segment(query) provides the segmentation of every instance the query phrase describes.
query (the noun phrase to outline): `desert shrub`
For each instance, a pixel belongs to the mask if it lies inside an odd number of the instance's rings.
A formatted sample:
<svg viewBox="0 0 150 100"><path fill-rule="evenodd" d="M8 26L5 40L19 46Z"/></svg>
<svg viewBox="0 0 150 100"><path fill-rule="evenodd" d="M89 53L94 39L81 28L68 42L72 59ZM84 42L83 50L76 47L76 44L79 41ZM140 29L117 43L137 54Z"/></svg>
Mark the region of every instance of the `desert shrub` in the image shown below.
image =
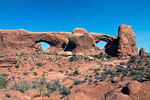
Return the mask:
<svg viewBox="0 0 150 100"><path fill-rule="evenodd" d="M26 76L28 75L28 72L24 72L23 75Z"/></svg>
<svg viewBox="0 0 150 100"><path fill-rule="evenodd" d="M47 84L47 86L46 86L49 92L50 91L52 93L56 91L57 89L58 91L61 87L60 83L59 85L59 80L54 80L51 84Z"/></svg>
<svg viewBox="0 0 150 100"><path fill-rule="evenodd" d="M12 90L17 90L23 92L24 92L30 89L36 89L40 90L40 91L43 97L44 96L49 96L49 94L54 92L57 91L62 95L62 97L66 96L66 95L70 94L70 90L67 88L63 86L62 86L59 84L59 80L54 80L50 82L46 81L46 78L42 78L39 80L35 80L31 82L24 81L16 82L9 88ZM47 89L47 93L46 91Z"/></svg>
<svg viewBox="0 0 150 100"><path fill-rule="evenodd" d="M77 56L73 56L69 58L69 62L73 62L79 60L79 57Z"/></svg>
<svg viewBox="0 0 150 100"><path fill-rule="evenodd" d="M100 68L97 68L93 69L94 72L96 72L100 70Z"/></svg>
<svg viewBox="0 0 150 100"><path fill-rule="evenodd" d="M38 62L40 63L36 63L37 66L41 67L45 64Z"/></svg>
<svg viewBox="0 0 150 100"><path fill-rule="evenodd" d="M93 84L97 84L98 81L96 79L93 83Z"/></svg>
<svg viewBox="0 0 150 100"><path fill-rule="evenodd" d="M74 81L73 85L77 85L82 84L82 81L78 80L74 80Z"/></svg>
<svg viewBox="0 0 150 100"><path fill-rule="evenodd" d="M146 74L146 79L150 79L150 74Z"/></svg>
<svg viewBox="0 0 150 100"><path fill-rule="evenodd" d="M113 72L110 70L106 70L106 71L101 73L100 81L104 81L109 73L110 76L111 75L113 75Z"/></svg>
<svg viewBox="0 0 150 100"><path fill-rule="evenodd" d="M0 89L3 89L7 87L7 83L8 83L6 79L8 75L6 74L1 74L0 77Z"/></svg>
<svg viewBox="0 0 150 100"><path fill-rule="evenodd" d="M142 64L142 60L140 60L139 59L138 64Z"/></svg>
<svg viewBox="0 0 150 100"><path fill-rule="evenodd" d="M4 74L0 74L1 77L3 77L7 78L8 74L2 73Z"/></svg>
<svg viewBox="0 0 150 100"><path fill-rule="evenodd" d="M106 55L106 59L111 59L113 57L110 55Z"/></svg>
<svg viewBox="0 0 150 100"><path fill-rule="evenodd" d="M103 73L102 72L100 79L100 81L104 81L106 78L107 74Z"/></svg>
<svg viewBox="0 0 150 100"><path fill-rule="evenodd" d="M63 99L66 95L72 94L71 93L70 89L63 86L63 87L60 88L60 93L62 96Z"/></svg>
<svg viewBox="0 0 150 100"><path fill-rule="evenodd" d="M84 59L86 61L92 61L92 59L91 59L87 56L85 56Z"/></svg>
<svg viewBox="0 0 150 100"><path fill-rule="evenodd" d="M128 63L132 63L136 62L136 56L131 56L130 61L129 59Z"/></svg>
<svg viewBox="0 0 150 100"><path fill-rule="evenodd" d="M34 68L33 67L29 69L29 71L33 71Z"/></svg>
<svg viewBox="0 0 150 100"><path fill-rule="evenodd" d="M49 72L52 71L53 71L55 70L51 68L50 70L49 68Z"/></svg>
<svg viewBox="0 0 150 100"><path fill-rule="evenodd" d="M34 76L37 76L37 72L34 72Z"/></svg>
<svg viewBox="0 0 150 100"><path fill-rule="evenodd" d="M88 85L92 85L93 81L94 80L90 79L88 81Z"/></svg>
<svg viewBox="0 0 150 100"><path fill-rule="evenodd" d="M48 59L50 62L53 61L53 60L50 56Z"/></svg>
<svg viewBox="0 0 150 100"><path fill-rule="evenodd" d="M58 66L59 68L63 68L62 67L59 63Z"/></svg>
<svg viewBox="0 0 150 100"><path fill-rule="evenodd" d="M4 95L8 98L12 97L11 96L11 95L7 93Z"/></svg>
<svg viewBox="0 0 150 100"><path fill-rule="evenodd" d="M123 68L121 67L117 67L116 73L117 72L122 72L123 70Z"/></svg>
<svg viewBox="0 0 150 100"><path fill-rule="evenodd" d="M25 81L22 81L18 82L16 84L16 82L9 88L12 90L17 90L21 92L24 92L30 89L31 89L31 84Z"/></svg>
<svg viewBox="0 0 150 100"><path fill-rule="evenodd" d="M97 64L101 67L103 64L101 62L97 62Z"/></svg>
<svg viewBox="0 0 150 100"><path fill-rule="evenodd" d="M107 70L103 73L112 75L114 73L110 70Z"/></svg>
<svg viewBox="0 0 150 100"><path fill-rule="evenodd" d="M101 51L100 56L103 56L103 52L102 53Z"/></svg>
<svg viewBox="0 0 150 100"><path fill-rule="evenodd" d="M102 57L99 55L94 55L94 58L100 59Z"/></svg>
<svg viewBox="0 0 150 100"><path fill-rule="evenodd" d="M138 75L138 72L134 71L133 72L132 70L131 75L136 76L134 75Z"/></svg>
<svg viewBox="0 0 150 100"><path fill-rule="evenodd" d="M97 68L93 70L95 74L95 75L99 75L99 72L97 72L101 69L99 68Z"/></svg>
<svg viewBox="0 0 150 100"><path fill-rule="evenodd" d="M0 58L6 57L4 55L0 55Z"/></svg>
<svg viewBox="0 0 150 100"><path fill-rule="evenodd" d="M138 73L138 74L133 76L132 79L133 80L137 80L138 81L142 79L143 77L144 79L144 75L142 73Z"/></svg>
<svg viewBox="0 0 150 100"><path fill-rule="evenodd" d="M76 69L75 70L73 73L73 75L80 75L79 71Z"/></svg>
<svg viewBox="0 0 150 100"><path fill-rule="evenodd" d="M128 71L124 69L122 72L123 76L127 76L128 75Z"/></svg>
<svg viewBox="0 0 150 100"><path fill-rule="evenodd" d="M103 52L101 52L101 53L93 56L93 57L98 59L103 58Z"/></svg>
<svg viewBox="0 0 150 100"><path fill-rule="evenodd" d="M120 62L120 65L125 65L125 63L124 62Z"/></svg>
<svg viewBox="0 0 150 100"><path fill-rule="evenodd" d="M150 66L150 64L148 60L145 65L146 66Z"/></svg>
<svg viewBox="0 0 150 100"><path fill-rule="evenodd" d="M15 68L19 68L19 67L18 63L16 66L15 64Z"/></svg>
<svg viewBox="0 0 150 100"><path fill-rule="evenodd" d="M121 57L116 57L119 59L121 59Z"/></svg>
<svg viewBox="0 0 150 100"><path fill-rule="evenodd" d="M63 73L64 71L63 70L59 70L58 72Z"/></svg>
<svg viewBox="0 0 150 100"><path fill-rule="evenodd" d="M144 67L136 67L138 68L134 68L134 70L143 71L144 71Z"/></svg>

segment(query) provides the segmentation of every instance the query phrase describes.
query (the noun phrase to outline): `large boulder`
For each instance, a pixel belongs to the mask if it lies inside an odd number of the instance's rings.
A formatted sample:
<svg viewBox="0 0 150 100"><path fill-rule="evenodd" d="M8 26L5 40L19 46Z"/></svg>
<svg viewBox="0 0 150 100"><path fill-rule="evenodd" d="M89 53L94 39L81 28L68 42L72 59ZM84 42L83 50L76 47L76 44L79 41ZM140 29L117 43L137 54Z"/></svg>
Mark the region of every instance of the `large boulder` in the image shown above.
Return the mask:
<svg viewBox="0 0 150 100"><path fill-rule="evenodd" d="M87 30L86 30L83 28L77 28L73 30L72 34L88 34Z"/></svg>
<svg viewBox="0 0 150 100"><path fill-rule="evenodd" d="M82 53L82 52L87 53L91 50L89 49L93 50L94 53L95 51L96 46L95 46L93 38L91 37L87 34L72 34L69 38L69 42L67 46L66 51L71 51L77 53ZM86 51L88 52L85 52Z"/></svg>
<svg viewBox="0 0 150 100"><path fill-rule="evenodd" d="M127 87L129 91L129 95L133 95L139 92L141 88L141 83L136 81L134 81L130 82L127 86Z"/></svg>

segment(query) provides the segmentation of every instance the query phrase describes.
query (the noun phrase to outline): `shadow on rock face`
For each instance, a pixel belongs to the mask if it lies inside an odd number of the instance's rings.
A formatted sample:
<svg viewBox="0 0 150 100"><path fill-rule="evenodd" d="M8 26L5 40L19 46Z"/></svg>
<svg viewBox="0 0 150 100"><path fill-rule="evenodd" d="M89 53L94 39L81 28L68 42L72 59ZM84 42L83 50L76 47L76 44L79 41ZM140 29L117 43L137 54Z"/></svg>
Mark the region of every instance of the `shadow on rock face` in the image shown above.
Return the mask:
<svg viewBox="0 0 150 100"><path fill-rule="evenodd" d="M128 95L129 95L129 89L127 87L123 87L121 91L123 94Z"/></svg>

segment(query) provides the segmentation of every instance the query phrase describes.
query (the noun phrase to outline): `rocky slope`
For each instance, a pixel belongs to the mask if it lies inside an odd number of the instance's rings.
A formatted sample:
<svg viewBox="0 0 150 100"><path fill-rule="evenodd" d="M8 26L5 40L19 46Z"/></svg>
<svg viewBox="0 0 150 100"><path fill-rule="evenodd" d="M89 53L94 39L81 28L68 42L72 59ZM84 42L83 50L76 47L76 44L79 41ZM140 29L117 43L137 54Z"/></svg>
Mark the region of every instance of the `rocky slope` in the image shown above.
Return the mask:
<svg viewBox="0 0 150 100"><path fill-rule="evenodd" d="M149 97L150 89L150 56L145 52L145 48L143 46L138 54L136 43L136 39L135 34L131 26L125 25L121 25L118 31L118 35L116 37L99 33L88 33L85 29L79 28L74 29L72 33L64 32L31 32L23 30L0 30L0 100L150 100L150 95ZM52 46L47 50L43 52L40 44L39 43L43 41L48 43ZM106 41L107 43L104 49L100 50L96 45L99 41Z"/></svg>

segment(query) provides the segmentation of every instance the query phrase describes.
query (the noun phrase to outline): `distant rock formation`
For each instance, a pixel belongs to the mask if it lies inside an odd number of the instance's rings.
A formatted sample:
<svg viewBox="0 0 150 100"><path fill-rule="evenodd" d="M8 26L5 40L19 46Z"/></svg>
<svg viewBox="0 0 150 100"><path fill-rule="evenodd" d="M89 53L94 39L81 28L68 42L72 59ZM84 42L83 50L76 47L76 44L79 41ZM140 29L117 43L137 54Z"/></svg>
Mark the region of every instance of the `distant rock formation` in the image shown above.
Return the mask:
<svg viewBox="0 0 150 100"><path fill-rule="evenodd" d="M74 29L72 33L66 32L31 32L24 30L0 30L0 54L5 54L12 53L27 52L31 52L42 51L42 49L40 43L41 42L45 42L51 45L51 47L46 51L48 52L52 52L63 53L67 51L71 51L74 54L97 54L101 52L103 52L113 56L128 57L135 55L139 55L138 54L136 43L136 39L134 31L133 31L131 26L126 25L122 25L119 27L118 36L116 36L116 37L99 33L88 33L85 29L81 28L78 28ZM102 50L99 49L96 45L99 41L103 41L107 42L107 43L104 49Z"/></svg>
<svg viewBox="0 0 150 100"><path fill-rule="evenodd" d="M145 48L143 47L142 47L139 52L139 55L142 56L147 56L149 55L145 52Z"/></svg>

